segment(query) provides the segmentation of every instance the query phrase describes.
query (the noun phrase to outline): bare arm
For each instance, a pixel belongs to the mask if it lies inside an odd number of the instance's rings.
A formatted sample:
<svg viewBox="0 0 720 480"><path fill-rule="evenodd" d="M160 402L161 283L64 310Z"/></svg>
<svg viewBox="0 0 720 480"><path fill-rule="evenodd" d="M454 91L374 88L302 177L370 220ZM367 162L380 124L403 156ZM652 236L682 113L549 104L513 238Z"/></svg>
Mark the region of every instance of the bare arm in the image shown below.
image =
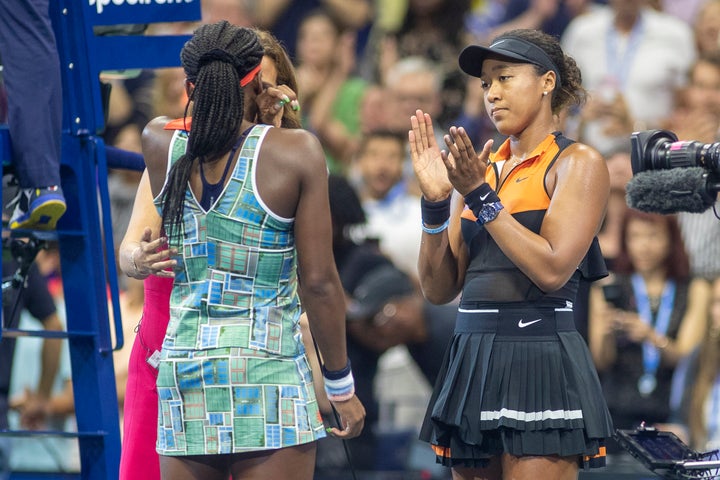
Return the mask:
<svg viewBox="0 0 720 480"><path fill-rule="evenodd" d="M253 8L253 15L258 26L264 29L271 29L288 6L290 4L290 0L255 0L252 2Z"/></svg>
<svg viewBox="0 0 720 480"><path fill-rule="evenodd" d="M583 144L575 143L561 153L546 180L546 187L551 198L539 234L534 233L521 224L506 210L501 210L495 219L483 225L506 256L543 291L551 292L560 288L568 281L583 259L600 227L609 196L609 175L606 163L597 151ZM469 194L484 182L490 146L486 143L481 153L476 155L470 140L463 128L451 127L446 139L449 153L442 153L442 158L453 186L463 195Z"/></svg>
<svg viewBox="0 0 720 480"><path fill-rule="evenodd" d="M463 207L463 199L457 195L453 200L452 212L449 228L433 235L423 231L418 264L419 279L423 293L430 302L437 304L447 303L455 298L461 290L468 261L467 249L462 238L460 217ZM408 136L413 166L423 196L430 202L442 201L453 194L453 186L449 180L446 168L442 161L439 147L436 142L431 117L418 109L411 119L411 129ZM439 225L427 225L427 227L436 227Z"/></svg>
<svg viewBox="0 0 720 480"><path fill-rule="evenodd" d="M61 339L44 338L41 353L41 372L35 392L26 391L26 398L22 406L21 423L31 429L39 428L49 413L48 406L58 369L62 347ZM60 331L64 329L57 313L53 313L41 320L43 327L46 331Z"/></svg>
<svg viewBox="0 0 720 480"><path fill-rule="evenodd" d="M707 317L710 299L710 288L707 282L701 279L696 279L691 282L688 294L688 305L683 317L678 334L676 339L671 339L655 331L653 327L641 319L637 311L628 311L609 308L598 287L591 293L590 316L590 348L599 370L606 368L616 361L615 330L622 330L629 339L637 343L649 342L661 351L665 362L670 365L674 365L699 345L706 331Z"/></svg>
<svg viewBox="0 0 720 480"><path fill-rule="evenodd" d="M340 20L346 28L354 29L358 29L362 27L370 20L372 12L371 3L367 0L354 0L350 1L344 0L322 0L323 5L334 15L334 17Z"/></svg>
<svg viewBox="0 0 720 480"><path fill-rule="evenodd" d="M418 268L422 290L427 300L435 304L443 304L453 300L461 292L469 259L467 248L462 237L460 216L463 209L463 200L459 195L453 195L452 213L448 229L438 234L430 234L423 231L419 257Z"/></svg>
<svg viewBox="0 0 720 480"><path fill-rule="evenodd" d="M303 313L300 319L300 323L302 338L306 353L313 375L313 384L320 412L324 414L331 414L332 410L331 405L324 389L324 384L320 365L320 361L317 355L313 338L310 329L307 315Z"/></svg>
<svg viewBox="0 0 720 480"><path fill-rule="evenodd" d="M311 330L318 343L327 369L332 370L341 370L346 364L347 359L345 329L345 305L344 294L332 253L332 240L331 221L328 197L328 185L325 161L319 142L312 136L306 135L305 145L296 145L296 155L304 160L298 170L300 174L300 195L295 218L295 231L298 256L298 268L304 304L307 311Z"/></svg>
<svg viewBox="0 0 720 480"><path fill-rule="evenodd" d="M167 117L157 117L150 121L143 131L142 136L142 150L150 182L151 192L151 196L154 198L160 193L165 181L167 171L168 151L170 143L174 132L173 131L163 129L169 120Z"/></svg>
<svg viewBox="0 0 720 480"><path fill-rule="evenodd" d="M602 287L594 284L590 291L589 310L589 345L593 360L598 371L602 371L612 366L615 362L617 353L616 346L616 338L613 317L614 311L606 301L603 296Z"/></svg>
<svg viewBox="0 0 720 480"><path fill-rule="evenodd" d="M74 413L74 401L73 388L71 379L65 379L64 386L62 391L51 398L48 403L48 414L51 416L66 416Z"/></svg>
<svg viewBox="0 0 720 480"><path fill-rule="evenodd" d="M665 358L673 364L694 350L701 342L707 330L707 319L711 295L710 285L704 280L695 278L689 285L687 309L683 317L676 340L659 338L654 334L651 339L656 345L664 345L663 352Z"/></svg>
<svg viewBox="0 0 720 480"><path fill-rule="evenodd" d="M489 44L491 39L505 32L516 29L540 29L545 21L553 17L557 12L560 2L557 0L531 0L530 4L526 10L517 17L495 27L485 39L477 39L484 43Z"/></svg>
<svg viewBox="0 0 720 480"><path fill-rule="evenodd" d="M141 178L136 195L127 231L122 240L118 254L120 267L125 274L134 278L143 279L152 274L164 277L173 277L172 267L177 263L169 258L176 253L165 249L166 240L160 237L162 220L153 202L153 198L161 191L166 175L168 150L173 133L163 129L167 122L167 117L159 117L152 120L144 129L142 138L144 159L147 167Z"/></svg>
<svg viewBox="0 0 720 480"><path fill-rule="evenodd" d="M310 110L309 122L312 129L320 138L324 147L329 151L346 166L351 162L352 149L357 148L358 141L341 122L333 118L333 106L345 83L350 76L356 64L355 53L355 34L344 33L339 39L340 44L337 49L333 66L324 84L317 92L313 99Z"/></svg>
<svg viewBox="0 0 720 480"><path fill-rule="evenodd" d="M563 286L573 274L587 252L601 224L609 195L609 176L606 163L597 151L585 145L576 143L564 150L550 173L547 187L551 197L539 234L534 233L521 224L506 210L501 210L495 219L483 225L506 256L543 291L552 292ZM453 187L464 196L479 187L484 181L492 141L486 142L481 152L477 155L471 141L463 128L451 127L446 138L447 151L440 151L431 139L431 122L428 116L416 126L422 111L412 118L413 129L410 139L414 167L423 193L428 199L441 199L447 196L444 192ZM438 164L439 160L446 167L446 179L442 179ZM416 140L418 131L422 140Z"/></svg>
<svg viewBox="0 0 720 480"><path fill-rule="evenodd" d="M161 218L154 204L147 170L141 178L136 195L131 216L126 233L121 243L118 254L120 267L126 275L138 279L143 279L152 274L165 277L172 277L174 272L165 269L172 266L177 262L169 259L170 251L158 249L166 243L160 238L161 224Z"/></svg>
<svg viewBox="0 0 720 480"><path fill-rule="evenodd" d="M299 277L302 290L302 300L307 312L311 332L317 343L326 369L332 371L342 370L347 364L345 317L345 296L335 264L332 247L332 232L328 192L327 168L321 146L315 137L305 132L295 131L294 158L303 158L302 162L293 162L299 177L299 188L300 194L295 217L295 230ZM350 438L359 435L364 425L365 410L354 395L349 401L333 402L341 416L341 429L333 429L335 436Z"/></svg>
<svg viewBox="0 0 720 480"><path fill-rule="evenodd" d="M47 399L51 395L60 360L60 356L62 348L62 341L58 339L45 338L43 342L41 362L41 373L37 390L38 394ZM42 321L45 331L59 331L63 330L63 326L57 314L53 313Z"/></svg>

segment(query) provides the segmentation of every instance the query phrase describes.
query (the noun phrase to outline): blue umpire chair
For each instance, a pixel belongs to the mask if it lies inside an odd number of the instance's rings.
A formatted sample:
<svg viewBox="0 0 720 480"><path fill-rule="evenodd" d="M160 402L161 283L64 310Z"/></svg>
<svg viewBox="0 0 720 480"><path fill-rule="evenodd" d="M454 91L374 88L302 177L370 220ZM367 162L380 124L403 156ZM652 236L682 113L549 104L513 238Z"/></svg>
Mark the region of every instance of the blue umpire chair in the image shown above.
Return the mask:
<svg viewBox="0 0 720 480"><path fill-rule="evenodd" d="M99 77L104 70L150 69L180 66L179 52L189 35L151 36L136 32L128 35L128 26L146 26L153 23L196 21L201 17L199 0L52 0L50 9L61 63L63 87L63 118L61 174L67 208L54 233L19 232L35 241L30 243L37 247L47 240L57 240L59 245L67 324L67 332L30 332L7 328L0 329L0 336L49 336L67 338L71 362L77 427L77 433L46 431L0 431L0 436L59 436L78 437L81 471L78 475L63 474L52 478L112 479L118 478L120 452L120 431L112 352L123 347L117 272L114 251L107 180L108 168L142 169L136 158L106 147L100 136L105 126L104 98ZM6 125L0 124L0 153L5 173L10 167L11 139ZM12 479L50 478L46 472L13 474ZM3 288L16 288L17 282L3 282ZM115 345L111 339L111 327L115 334ZM109 323L114 318L114 329Z"/></svg>

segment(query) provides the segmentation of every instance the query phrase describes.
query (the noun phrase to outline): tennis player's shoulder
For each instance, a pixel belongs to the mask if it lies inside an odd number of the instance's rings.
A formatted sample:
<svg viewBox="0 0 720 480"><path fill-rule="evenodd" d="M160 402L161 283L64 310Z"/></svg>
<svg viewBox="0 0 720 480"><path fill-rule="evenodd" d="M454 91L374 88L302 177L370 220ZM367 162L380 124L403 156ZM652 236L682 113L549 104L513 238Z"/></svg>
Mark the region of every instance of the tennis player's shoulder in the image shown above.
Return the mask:
<svg viewBox="0 0 720 480"><path fill-rule="evenodd" d="M266 140L263 145L263 149L272 156L287 159L302 159L308 162L311 162L316 159L324 164L325 160L323 149L317 137L309 131L302 129L271 128L267 133Z"/></svg>
<svg viewBox="0 0 720 480"><path fill-rule="evenodd" d="M143 155L145 156L146 163L154 161L155 157L159 158L167 156L167 148L174 132L164 127L172 120L167 117L161 116L150 120L143 130L141 138Z"/></svg>
<svg viewBox="0 0 720 480"><path fill-rule="evenodd" d="M586 168L596 166L601 166L606 167L604 159L597 149L581 142L575 142L564 149L558 158L558 163L573 167L581 165Z"/></svg>
<svg viewBox="0 0 720 480"><path fill-rule="evenodd" d="M274 137L283 144L290 143L297 149L306 149L322 148L319 141L315 135L309 131L304 129L276 128L274 127L269 129L267 134L269 139Z"/></svg>

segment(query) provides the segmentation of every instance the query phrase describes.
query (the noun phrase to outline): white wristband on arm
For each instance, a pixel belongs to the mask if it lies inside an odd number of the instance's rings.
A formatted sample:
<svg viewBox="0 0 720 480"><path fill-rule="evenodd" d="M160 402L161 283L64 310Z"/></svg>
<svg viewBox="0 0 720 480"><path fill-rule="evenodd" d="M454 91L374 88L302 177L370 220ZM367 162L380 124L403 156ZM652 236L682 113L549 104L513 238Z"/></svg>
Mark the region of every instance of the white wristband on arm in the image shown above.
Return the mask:
<svg viewBox="0 0 720 480"><path fill-rule="evenodd" d="M335 402L347 401L355 395L354 380L352 373L350 360L348 359L346 366L342 369L337 371L328 371L323 364L322 369L325 391L329 400Z"/></svg>

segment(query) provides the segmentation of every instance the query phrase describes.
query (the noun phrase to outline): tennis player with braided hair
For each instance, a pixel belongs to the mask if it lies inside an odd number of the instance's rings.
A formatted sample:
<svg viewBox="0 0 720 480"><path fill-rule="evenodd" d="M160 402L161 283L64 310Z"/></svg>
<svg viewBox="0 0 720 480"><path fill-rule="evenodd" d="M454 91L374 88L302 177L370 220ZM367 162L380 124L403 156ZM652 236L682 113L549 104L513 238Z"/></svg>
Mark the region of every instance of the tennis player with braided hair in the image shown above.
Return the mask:
<svg viewBox="0 0 720 480"><path fill-rule="evenodd" d="M317 439L325 435L312 386L312 378L299 331L300 303L299 290L324 362L325 387L342 423L331 432L341 438L357 437L364 425L364 409L356 397L345 345L344 296L333 261L326 165L320 144L314 136L300 129L283 129L252 123L257 116L255 97L263 91L260 64L264 51L254 31L222 22L199 27L180 53L193 110L189 131L164 129L168 119L153 120L143 132L143 147L152 193L160 210L170 250L179 252L170 304L170 320L163 344L157 383L160 405L157 446L163 479L287 478L312 479Z"/></svg>
<svg viewBox="0 0 720 480"><path fill-rule="evenodd" d="M120 480L157 480L161 478L159 456L156 451L158 406L158 398L156 386L157 368L156 359L161 349L170 314L169 304L175 274L171 269L173 261L168 261L168 251L161 239L161 218L154 204L147 173L144 172L139 185L127 230L119 249L119 265L128 276L144 281L144 301L142 318L136 328L136 334L128 361L126 393L123 408L123 438L119 476ZM258 108L258 122L285 128L301 128L299 106L297 99L297 82L291 60L277 39L270 32L255 29L264 50L262 64L263 92L255 98ZM301 320L303 339L310 358L314 374L321 370L315 363L314 350L311 335L306 335L307 321ZM167 119L166 130L185 130L191 127L191 119ZM322 412L329 410L323 391L319 399ZM322 382L314 381L316 394L322 387Z"/></svg>

